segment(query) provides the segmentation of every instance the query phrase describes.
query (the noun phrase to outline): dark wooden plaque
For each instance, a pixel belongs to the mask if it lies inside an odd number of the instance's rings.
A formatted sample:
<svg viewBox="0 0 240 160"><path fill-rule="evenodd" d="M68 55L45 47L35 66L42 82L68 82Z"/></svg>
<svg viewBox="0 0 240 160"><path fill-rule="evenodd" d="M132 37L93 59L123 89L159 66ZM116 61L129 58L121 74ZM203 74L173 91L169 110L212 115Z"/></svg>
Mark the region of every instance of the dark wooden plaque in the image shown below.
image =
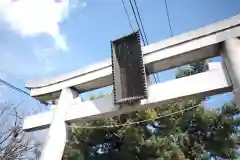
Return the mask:
<svg viewBox="0 0 240 160"><path fill-rule="evenodd" d="M142 99L147 98L146 80L146 76L145 69L143 62L143 58L141 48L139 32L134 32L134 33L118 39L111 42L111 47L113 78L114 100L115 104L131 104Z"/></svg>

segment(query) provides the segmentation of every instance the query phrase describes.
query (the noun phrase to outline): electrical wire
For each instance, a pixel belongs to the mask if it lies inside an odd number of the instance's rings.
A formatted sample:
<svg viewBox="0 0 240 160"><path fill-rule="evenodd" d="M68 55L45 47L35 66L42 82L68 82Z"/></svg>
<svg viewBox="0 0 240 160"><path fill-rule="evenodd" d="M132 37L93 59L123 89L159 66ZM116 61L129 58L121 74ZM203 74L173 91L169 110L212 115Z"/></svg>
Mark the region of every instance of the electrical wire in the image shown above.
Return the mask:
<svg viewBox="0 0 240 160"><path fill-rule="evenodd" d="M148 45L148 41L144 27L142 22L142 18L141 18L140 14L136 0L133 0L134 2L135 7L137 12L140 23L144 37L145 37L146 45ZM160 81L158 75L159 74L153 73L153 78L154 76L155 83L159 83ZM130 1L131 3L131 0Z"/></svg>
<svg viewBox="0 0 240 160"><path fill-rule="evenodd" d="M146 43L142 32L137 18L135 10L131 1L132 0L129 0L131 6L134 16L136 22L139 29L140 34L142 38L144 46L146 45Z"/></svg>
<svg viewBox="0 0 240 160"><path fill-rule="evenodd" d="M139 10L137 4L136 0L134 0L134 4L136 9L136 12L133 5L133 4L131 0L129 0L131 7L132 10L135 18L135 20L139 29L141 37L142 37L144 46L149 44L148 43L148 42L146 34L142 21ZM155 83L159 83L160 82L159 78L157 74L153 73L153 75ZM138 20L137 18L136 14L138 15ZM139 23L138 21L139 18ZM140 26L139 24L140 22Z"/></svg>
<svg viewBox="0 0 240 160"><path fill-rule="evenodd" d="M24 94L34 99L35 98L31 97L31 95L27 92L15 86L0 78L0 83L1 83L6 86L14 90ZM41 102L42 104L47 105L49 104L46 102Z"/></svg>
<svg viewBox="0 0 240 160"><path fill-rule="evenodd" d="M17 80L24 83L24 80L21 80L24 78L21 78L17 77L10 73L9 73L2 69L0 69L0 73L1 72L12 77Z"/></svg>
<svg viewBox="0 0 240 160"><path fill-rule="evenodd" d="M155 74L157 78L158 84L160 81L158 74L160 73L155 73Z"/></svg>
<svg viewBox="0 0 240 160"><path fill-rule="evenodd" d="M14 90L24 94L32 98L37 101L39 100L36 99L32 97L31 96L29 93L15 86L4 80L0 78L0 83L2 83L4 85L9 87ZM23 83L25 83L23 82L25 81L20 78L16 77L12 74L9 73L2 69L0 69L0 73L1 72L12 77L17 80ZM46 102L39 101L41 104L48 105L48 103ZM41 108L38 103L37 104L39 108Z"/></svg>
<svg viewBox="0 0 240 160"><path fill-rule="evenodd" d="M155 73L152 74L154 79L155 83L157 83L157 79L155 75Z"/></svg>
<svg viewBox="0 0 240 160"><path fill-rule="evenodd" d="M167 4L167 0L164 0L166 10L168 22L170 33L172 38L173 34L173 31L172 30L170 18L169 13L168 5Z"/></svg>
<svg viewBox="0 0 240 160"><path fill-rule="evenodd" d="M140 23L143 33L143 34L145 38L146 43L148 46L148 42L147 38L144 27L142 21L139 11L136 1L137 0L134 0L135 7L137 12ZM130 1L131 3L131 0Z"/></svg>
<svg viewBox="0 0 240 160"><path fill-rule="evenodd" d="M209 99L211 100L207 99L209 100L205 100L201 102L197 105L192 106L175 112L170 113L165 115L159 116L153 119L153 118L140 121L135 121L135 122L120 124L114 125L110 125L94 126L82 126L72 125L66 126L70 128L89 129L94 129L111 128L122 127L131 125L138 124L151 121L157 120L171 116L172 116L176 114L183 113L187 111L191 110L200 106L204 104L204 102L209 102L217 99ZM240 88L237 89L231 92L232 93L233 93L239 90ZM225 96L226 96L226 94L222 95Z"/></svg>
<svg viewBox="0 0 240 160"><path fill-rule="evenodd" d="M31 95L27 92L9 83L0 78L0 83L1 83L15 90L16 91L23 93L26 95L30 96Z"/></svg>
<svg viewBox="0 0 240 160"><path fill-rule="evenodd" d="M17 91L25 94L29 96L31 95L27 92L15 86L0 78L0 83L1 83ZM0 69L0 73L1 72L12 77L17 80L24 83L24 80L22 80L19 78L18 78L11 74L2 69Z"/></svg>
<svg viewBox="0 0 240 160"><path fill-rule="evenodd" d="M125 11L125 13L128 19L129 23L130 26L133 32L134 32L134 29L131 23L130 17L128 13L125 5L124 0L121 0Z"/></svg>

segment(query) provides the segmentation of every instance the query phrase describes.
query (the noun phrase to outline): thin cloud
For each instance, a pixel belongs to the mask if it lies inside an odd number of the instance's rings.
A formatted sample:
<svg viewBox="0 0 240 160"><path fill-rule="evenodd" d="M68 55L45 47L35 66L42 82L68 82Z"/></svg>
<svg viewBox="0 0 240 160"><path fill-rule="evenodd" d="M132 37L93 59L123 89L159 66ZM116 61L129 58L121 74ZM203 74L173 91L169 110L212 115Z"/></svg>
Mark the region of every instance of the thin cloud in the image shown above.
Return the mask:
<svg viewBox="0 0 240 160"><path fill-rule="evenodd" d="M60 28L59 24L68 17L69 7L69 0L53 1L55 0L14 0L16 1L8 0L0 0L0 20L8 24L11 29L17 32L23 36L34 36L42 33L46 33L50 35L54 38L55 42L56 48L66 52L68 49L64 36L60 32Z"/></svg>

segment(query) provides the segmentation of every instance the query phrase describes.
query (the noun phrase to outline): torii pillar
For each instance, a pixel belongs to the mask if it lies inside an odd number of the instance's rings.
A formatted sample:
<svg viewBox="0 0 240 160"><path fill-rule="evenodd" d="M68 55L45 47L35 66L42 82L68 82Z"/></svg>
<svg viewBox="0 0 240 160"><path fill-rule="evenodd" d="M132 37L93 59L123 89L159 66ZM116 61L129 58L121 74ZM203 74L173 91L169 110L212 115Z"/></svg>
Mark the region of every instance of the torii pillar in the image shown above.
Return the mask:
<svg viewBox="0 0 240 160"><path fill-rule="evenodd" d="M237 38L230 38L232 39L227 39L227 40L223 42L223 47L221 53L221 55L226 66L228 74L230 75L230 78L233 85L233 101L238 105L240 105L240 66L240 40Z"/></svg>
<svg viewBox="0 0 240 160"><path fill-rule="evenodd" d="M62 159L62 157L67 139L67 125L65 121L65 117L67 113L67 110L69 106L77 96L77 92L76 92L69 88L66 88L61 91L61 94L56 108L54 108L54 112L52 120L47 137L46 136L46 141L44 145L43 151L41 155L41 160L58 160Z"/></svg>

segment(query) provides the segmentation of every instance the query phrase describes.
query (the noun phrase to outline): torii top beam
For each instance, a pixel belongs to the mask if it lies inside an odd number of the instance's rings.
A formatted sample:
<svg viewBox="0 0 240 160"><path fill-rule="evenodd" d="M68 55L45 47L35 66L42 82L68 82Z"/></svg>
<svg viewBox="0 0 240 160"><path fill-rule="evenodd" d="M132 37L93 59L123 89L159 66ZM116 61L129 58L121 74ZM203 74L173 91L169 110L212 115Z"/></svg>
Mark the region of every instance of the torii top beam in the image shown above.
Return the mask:
<svg viewBox="0 0 240 160"><path fill-rule="evenodd" d="M172 38L151 44L142 48L144 59L144 63L148 69L150 73L156 72L172 68L186 64L195 61L216 56L219 55L220 43L230 38L239 37L240 35L240 15L233 16L229 19L206 26L200 29L188 32ZM112 85L112 72L111 61L110 59L103 62L89 66L86 68L82 69L51 79L44 80L39 82L30 82L26 84L27 88L31 89L31 96L32 96L42 101L57 99L59 96L61 90L68 87L72 87L81 93L95 89L107 86Z"/></svg>

